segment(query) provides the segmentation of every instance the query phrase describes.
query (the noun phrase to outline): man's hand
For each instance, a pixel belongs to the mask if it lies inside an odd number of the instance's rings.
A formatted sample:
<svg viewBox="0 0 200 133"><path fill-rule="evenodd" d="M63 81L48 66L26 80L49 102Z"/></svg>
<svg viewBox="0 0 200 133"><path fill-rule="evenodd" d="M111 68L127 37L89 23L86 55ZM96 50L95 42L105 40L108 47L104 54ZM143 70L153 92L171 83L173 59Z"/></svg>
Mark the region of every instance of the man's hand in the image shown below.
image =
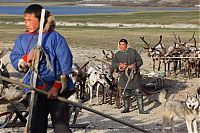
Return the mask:
<svg viewBox="0 0 200 133"><path fill-rule="evenodd" d="M63 93L64 89L65 90L67 86L67 76L64 74L63 74L60 76L62 87L60 91L60 93Z"/></svg>
<svg viewBox="0 0 200 133"><path fill-rule="evenodd" d="M29 68L28 64L23 60L25 59L19 59L18 66L19 71L24 72L22 73L26 73L27 72Z"/></svg>
<svg viewBox="0 0 200 133"><path fill-rule="evenodd" d="M60 90L54 87L52 87L48 92L48 96L46 96L50 99L56 99L57 95L58 96L59 91Z"/></svg>
<svg viewBox="0 0 200 133"><path fill-rule="evenodd" d="M119 65L119 69L120 71L124 71L127 67L127 64L125 63L120 63Z"/></svg>
<svg viewBox="0 0 200 133"><path fill-rule="evenodd" d="M136 68L136 63L135 63L128 65L128 69L135 70Z"/></svg>

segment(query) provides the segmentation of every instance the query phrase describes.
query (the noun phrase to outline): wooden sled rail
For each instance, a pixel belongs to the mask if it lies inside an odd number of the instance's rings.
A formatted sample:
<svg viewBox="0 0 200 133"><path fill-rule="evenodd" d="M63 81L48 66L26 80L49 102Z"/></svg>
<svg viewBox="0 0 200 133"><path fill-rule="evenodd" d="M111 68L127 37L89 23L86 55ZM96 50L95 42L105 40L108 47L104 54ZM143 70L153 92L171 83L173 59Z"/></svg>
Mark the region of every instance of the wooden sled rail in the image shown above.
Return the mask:
<svg viewBox="0 0 200 133"><path fill-rule="evenodd" d="M126 122L111 116L107 114L105 114L103 113L90 108L79 104L71 101L65 98L59 96L58 95L57 100L73 105L77 106L86 110L102 116L112 120L114 121L122 124L137 130L145 133L151 133L151 132L146 130L139 127ZM36 88L29 85L23 83L16 80L11 79L0 75L0 79L1 79L8 82L21 86L25 88L28 88L35 91L35 92L45 95L49 94L46 91L40 90Z"/></svg>

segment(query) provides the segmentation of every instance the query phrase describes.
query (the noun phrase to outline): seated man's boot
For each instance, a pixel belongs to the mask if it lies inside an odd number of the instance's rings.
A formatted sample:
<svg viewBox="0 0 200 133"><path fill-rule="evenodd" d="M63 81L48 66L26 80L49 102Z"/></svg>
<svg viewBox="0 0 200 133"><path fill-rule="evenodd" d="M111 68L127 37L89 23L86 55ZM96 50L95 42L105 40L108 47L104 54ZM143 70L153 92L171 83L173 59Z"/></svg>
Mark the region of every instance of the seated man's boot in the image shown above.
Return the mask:
<svg viewBox="0 0 200 133"><path fill-rule="evenodd" d="M130 103L130 98L129 97L125 97L123 101L124 101L124 110L121 111L121 113L127 113L131 111L129 111Z"/></svg>
<svg viewBox="0 0 200 133"><path fill-rule="evenodd" d="M149 112L145 111L144 110L143 100L143 96L142 95L138 95L137 98L137 103L139 111L139 114L149 114Z"/></svg>

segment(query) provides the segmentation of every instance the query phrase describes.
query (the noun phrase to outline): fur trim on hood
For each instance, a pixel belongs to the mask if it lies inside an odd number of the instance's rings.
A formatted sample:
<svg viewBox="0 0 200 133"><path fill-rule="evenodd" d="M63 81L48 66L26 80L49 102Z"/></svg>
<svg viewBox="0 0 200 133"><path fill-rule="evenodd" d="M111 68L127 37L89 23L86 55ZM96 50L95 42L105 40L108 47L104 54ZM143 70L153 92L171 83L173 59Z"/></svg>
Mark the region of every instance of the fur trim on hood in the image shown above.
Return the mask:
<svg viewBox="0 0 200 133"><path fill-rule="evenodd" d="M46 23L44 27L44 31L49 31L54 30L56 25L54 16L53 16L51 13L47 19Z"/></svg>
<svg viewBox="0 0 200 133"><path fill-rule="evenodd" d="M119 51L123 51L119 48L119 44L118 42L117 48ZM128 43L127 45L127 48L122 52L124 52L130 47Z"/></svg>

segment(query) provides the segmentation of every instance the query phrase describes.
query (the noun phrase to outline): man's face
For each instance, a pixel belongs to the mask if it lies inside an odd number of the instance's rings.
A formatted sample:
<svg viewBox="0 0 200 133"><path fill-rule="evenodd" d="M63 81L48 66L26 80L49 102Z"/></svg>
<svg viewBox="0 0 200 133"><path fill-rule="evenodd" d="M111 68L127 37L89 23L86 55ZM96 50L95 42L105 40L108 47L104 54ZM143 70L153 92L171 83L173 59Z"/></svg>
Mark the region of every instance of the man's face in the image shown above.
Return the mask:
<svg viewBox="0 0 200 133"><path fill-rule="evenodd" d="M125 51L127 48L127 44L124 42L120 42L119 44L119 48L121 51Z"/></svg>
<svg viewBox="0 0 200 133"><path fill-rule="evenodd" d="M39 23L40 25L39 19L35 17L35 14L31 13L33 14L24 14L24 20L27 32L34 32L39 29Z"/></svg>

